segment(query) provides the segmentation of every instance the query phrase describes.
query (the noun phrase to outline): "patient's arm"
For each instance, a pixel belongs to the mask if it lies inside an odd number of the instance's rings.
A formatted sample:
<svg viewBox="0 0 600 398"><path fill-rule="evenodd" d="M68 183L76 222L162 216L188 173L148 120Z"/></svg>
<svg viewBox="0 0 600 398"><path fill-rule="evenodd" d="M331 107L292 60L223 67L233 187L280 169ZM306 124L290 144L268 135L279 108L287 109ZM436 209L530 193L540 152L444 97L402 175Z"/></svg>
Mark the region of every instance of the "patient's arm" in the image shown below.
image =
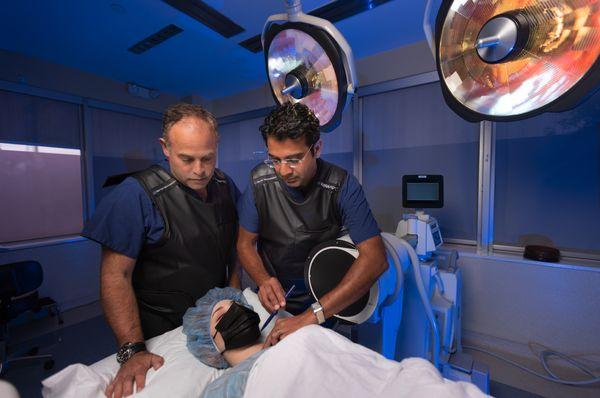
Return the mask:
<svg viewBox="0 0 600 398"><path fill-rule="evenodd" d="M107 320L115 335L119 346L127 342L135 342L144 341L140 323L139 314L131 279L136 260L103 247L101 271L101 301ZM132 395L134 382L138 391L144 387L146 374L150 367L157 369L165 362L162 357L144 351L136 354L121 366L117 374L106 390L106 395L117 397Z"/></svg>
<svg viewBox="0 0 600 398"><path fill-rule="evenodd" d="M255 246L259 235L251 232L240 226L239 229L237 244L237 250L240 263L259 288L258 295L262 305L269 313L285 306L285 294L281 285L277 279L268 274Z"/></svg>

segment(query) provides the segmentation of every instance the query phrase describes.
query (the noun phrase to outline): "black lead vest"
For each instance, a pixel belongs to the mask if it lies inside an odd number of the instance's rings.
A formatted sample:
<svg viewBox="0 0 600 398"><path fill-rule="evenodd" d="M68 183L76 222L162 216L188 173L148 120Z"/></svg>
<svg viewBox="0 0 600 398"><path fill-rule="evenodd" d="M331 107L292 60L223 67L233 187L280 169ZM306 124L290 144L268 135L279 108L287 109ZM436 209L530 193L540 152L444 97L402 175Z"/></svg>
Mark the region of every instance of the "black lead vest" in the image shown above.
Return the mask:
<svg viewBox="0 0 600 398"><path fill-rule="evenodd" d="M134 175L144 188L161 215L164 223L164 232L158 243L144 245L135 266L132 281L138 304L142 328L146 339L156 336L181 325L184 312L209 290L214 287L222 287L226 285L228 268L231 263L237 230L237 214L224 174L216 169L211 183L210 202L204 202L160 166L155 165Z"/></svg>
<svg viewBox="0 0 600 398"><path fill-rule="evenodd" d="M298 307L289 306L294 301L289 299L285 310L295 313L303 311L310 303L304 281L304 264L311 250L318 244L338 237L342 228L342 222L337 203L338 194L347 174L345 170L327 162L318 159L318 171L303 201L296 203L284 186L284 182L277 176L274 170L263 164L252 169L251 178L255 201L259 217L259 231L258 250L265 266L271 275L276 276L286 292L293 283L296 287L292 296L298 296Z"/></svg>

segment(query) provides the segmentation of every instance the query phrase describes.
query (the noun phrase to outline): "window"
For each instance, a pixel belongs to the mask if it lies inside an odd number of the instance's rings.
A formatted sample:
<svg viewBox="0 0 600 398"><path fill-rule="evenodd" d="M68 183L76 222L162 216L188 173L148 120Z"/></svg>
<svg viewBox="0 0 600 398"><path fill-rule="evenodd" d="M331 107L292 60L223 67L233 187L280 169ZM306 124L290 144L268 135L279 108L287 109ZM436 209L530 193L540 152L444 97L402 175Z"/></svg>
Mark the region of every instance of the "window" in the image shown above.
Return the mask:
<svg viewBox="0 0 600 398"><path fill-rule="evenodd" d="M571 111L556 114L546 113L534 118L516 122L496 124L495 202L494 225L494 242L501 245L522 246L529 244L543 244L573 251L600 253L600 244L597 231L600 218L600 91Z"/></svg>
<svg viewBox="0 0 600 398"><path fill-rule="evenodd" d="M362 97L364 146L363 161L363 185L372 210L382 231L394 232L403 213L402 204L402 176L406 174L441 174L444 178L444 207L440 209L427 209L428 213L437 218L444 238L475 241L477 232L477 204L479 137L479 124L467 122L455 115L445 104L438 82Z"/></svg>
<svg viewBox="0 0 600 398"><path fill-rule="evenodd" d="M81 231L83 219L82 175L80 145L80 109L78 105L30 95L0 91L0 108L4 110L0 114L0 183L3 188L0 191L0 243L4 244L77 234Z"/></svg>
<svg viewBox="0 0 600 398"><path fill-rule="evenodd" d="M21 94L0 90L0 104L2 111L0 115L0 141L7 142L80 149L80 139L81 121L79 105L25 94Z"/></svg>
<svg viewBox="0 0 600 398"><path fill-rule="evenodd" d="M78 234L82 227L82 183L80 150L51 147L23 145L0 143L0 180L3 188L0 192L0 217L2 221L0 231L0 244L13 243L21 241Z"/></svg>

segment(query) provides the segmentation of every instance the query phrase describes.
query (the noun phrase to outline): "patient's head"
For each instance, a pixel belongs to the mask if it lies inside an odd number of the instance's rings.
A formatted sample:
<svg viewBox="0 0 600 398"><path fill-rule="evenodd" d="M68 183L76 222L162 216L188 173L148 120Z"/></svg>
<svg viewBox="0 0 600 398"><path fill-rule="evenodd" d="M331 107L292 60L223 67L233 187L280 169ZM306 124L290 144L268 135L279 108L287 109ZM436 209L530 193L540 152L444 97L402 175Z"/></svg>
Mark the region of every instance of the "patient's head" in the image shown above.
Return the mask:
<svg viewBox="0 0 600 398"><path fill-rule="evenodd" d="M216 330L216 326L223 316L229 309L234 301L230 300L222 300L217 303L213 308L212 313L210 319L210 335L212 336L214 344L218 351L222 353L225 349L224 341L221 334Z"/></svg>
<svg viewBox="0 0 600 398"><path fill-rule="evenodd" d="M214 288L196 302L196 306L187 310L183 319L183 332L188 336L187 348L206 365L218 368L225 368L229 366L222 354L226 351L235 350L255 343L260 337L260 332L258 328L259 320L258 315L246 301L240 290L232 288Z"/></svg>
<svg viewBox="0 0 600 398"><path fill-rule="evenodd" d="M250 308L232 300L222 300L215 305L212 312L210 323L210 329L211 335L218 351L222 353L227 350L232 350L245 347L256 342L260 337L260 332L258 327L260 319L257 313Z"/></svg>

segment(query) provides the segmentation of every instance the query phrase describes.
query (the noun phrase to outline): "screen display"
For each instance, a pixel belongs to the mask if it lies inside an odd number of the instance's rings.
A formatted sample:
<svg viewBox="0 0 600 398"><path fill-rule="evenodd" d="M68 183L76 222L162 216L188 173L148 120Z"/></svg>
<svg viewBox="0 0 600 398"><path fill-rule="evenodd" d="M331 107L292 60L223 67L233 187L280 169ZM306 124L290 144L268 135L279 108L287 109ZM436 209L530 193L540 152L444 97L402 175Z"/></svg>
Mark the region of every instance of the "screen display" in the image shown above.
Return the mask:
<svg viewBox="0 0 600 398"><path fill-rule="evenodd" d="M412 183L408 182L407 185L407 200L412 201L435 201L439 200L439 183Z"/></svg>

